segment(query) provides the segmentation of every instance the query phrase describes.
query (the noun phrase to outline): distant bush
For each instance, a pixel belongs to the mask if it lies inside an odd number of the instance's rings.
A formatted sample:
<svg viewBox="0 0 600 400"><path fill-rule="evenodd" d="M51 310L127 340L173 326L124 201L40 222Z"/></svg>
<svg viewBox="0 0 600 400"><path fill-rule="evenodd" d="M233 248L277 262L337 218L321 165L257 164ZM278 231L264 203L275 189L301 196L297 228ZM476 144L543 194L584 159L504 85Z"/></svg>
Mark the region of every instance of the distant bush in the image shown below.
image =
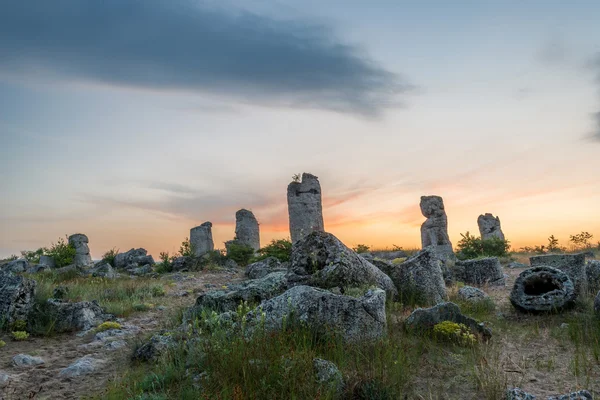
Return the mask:
<svg viewBox="0 0 600 400"><path fill-rule="evenodd" d="M460 259L471 259L481 257L500 257L508 255L508 251L510 247L509 242L496 237L488 239L482 239L479 237L471 236L469 232L465 234L461 234L462 238L457 245L458 250L457 257Z"/></svg>
<svg viewBox="0 0 600 400"><path fill-rule="evenodd" d="M12 255L5 259L1 260L0 261L13 261L18 259L18 256L17 256L13 254L14 255Z"/></svg>
<svg viewBox="0 0 600 400"><path fill-rule="evenodd" d="M227 257L231 259L241 266L246 266L253 257L255 252L253 248L247 245L239 243L234 241L226 244L227 250Z"/></svg>
<svg viewBox="0 0 600 400"><path fill-rule="evenodd" d="M48 249L42 248L38 248L37 250L33 251L24 250L22 251L21 252L22 257L28 261L28 262L36 264L40 262L40 257L46 253Z"/></svg>
<svg viewBox="0 0 600 400"><path fill-rule="evenodd" d="M357 246L353 248L354 251L359 254L368 252L370 250L370 246L363 244L358 244Z"/></svg>
<svg viewBox="0 0 600 400"><path fill-rule="evenodd" d="M588 232L582 231L581 233L574 235L570 235L570 240L569 240L572 244L573 250L581 250L590 249L592 246L591 240L594 236Z"/></svg>
<svg viewBox="0 0 600 400"><path fill-rule="evenodd" d="M155 271L158 273L167 273L172 272L173 268L173 260L177 257L173 256L170 256L168 252L161 252L159 255L160 263L156 264Z"/></svg>
<svg viewBox="0 0 600 400"><path fill-rule="evenodd" d="M278 259L282 262L290 261L292 249L292 242L288 239L279 239L277 240L273 239L270 244L258 250L258 256L251 261L258 261L270 257L274 257Z"/></svg>
<svg viewBox="0 0 600 400"><path fill-rule="evenodd" d="M113 248L112 249L105 252L103 256L102 255L102 260L108 263L112 266L114 267L115 266L114 261L117 254L119 253L119 249Z"/></svg>
<svg viewBox="0 0 600 400"><path fill-rule="evenodd" d="M76 253L76 249L72 246L63 238L59 238L56 244L54 242L49 249L45 249L45 255L49 256L54 260L56 268L64 267L73 263Z"/></svg>
<svg viewBox="0 0 600 400"><path fill-rule="evenodd" d="M189 238L186 237L184 241L181 244L179 251L179 255L181 256L194 257L195 255L195 246L190 242Z"/></svg>

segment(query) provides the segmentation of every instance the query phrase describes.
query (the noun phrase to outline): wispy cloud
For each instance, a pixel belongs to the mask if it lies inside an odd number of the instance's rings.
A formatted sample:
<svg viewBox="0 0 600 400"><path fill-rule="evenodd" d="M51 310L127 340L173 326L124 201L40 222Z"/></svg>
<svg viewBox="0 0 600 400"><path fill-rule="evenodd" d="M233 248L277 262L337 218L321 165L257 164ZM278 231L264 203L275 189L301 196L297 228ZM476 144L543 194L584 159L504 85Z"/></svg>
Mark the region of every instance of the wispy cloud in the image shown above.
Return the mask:
<svg viewBox="0 0 600 400"><path fill-rule="evenodd" d="M358 48L340 41L328 27L306 21L285 21L241 11L236 13L206 6L190 0L107 0L99 1L64 0L46 1L24 0L4 4L0 16L0 72L56 79L84 80L124 86L169 90L215 93L255 104L324 109L373 116L388 108L400 105L396 96L412 88L398 76L374 62Z"/></svg>

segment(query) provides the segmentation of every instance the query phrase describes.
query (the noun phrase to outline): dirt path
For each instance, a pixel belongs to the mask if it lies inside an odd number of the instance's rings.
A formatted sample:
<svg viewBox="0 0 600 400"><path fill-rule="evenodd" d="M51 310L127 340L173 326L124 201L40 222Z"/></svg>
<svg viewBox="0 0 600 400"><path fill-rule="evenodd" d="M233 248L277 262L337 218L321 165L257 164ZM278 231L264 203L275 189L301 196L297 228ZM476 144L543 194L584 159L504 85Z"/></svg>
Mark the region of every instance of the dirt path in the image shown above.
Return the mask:
<svg viewBox="0 0 600 400"><path fill-rule="evenodd" d="M127 347L112 349L104 343L95 340L95 333L91 332L82 336L75 333L58 335L50 338L34 338L21 342L12 341L8 336L0 338L7 343L0 351L0 374L6 374L10 377L5 387L0 389L0 400L41 399L54 400L83 398L97 394L105 388L108 381L119 376L122 371L128 367L134 339L148 336L162 328L176 310L192 305L199 293L212 290L242 279L242 273L212 272L197 272L199 273L172 274L160 278L166 282L167 295L157 300L156 308L150 311L138 313L119 321L130 335L125 338ZM95 371L88 375L69 378L59 376L60 371L84 356L91 356L98 361ZM45 363L34 367L14 367L11 359L18 354L25 354L42 358Z"/></svg>

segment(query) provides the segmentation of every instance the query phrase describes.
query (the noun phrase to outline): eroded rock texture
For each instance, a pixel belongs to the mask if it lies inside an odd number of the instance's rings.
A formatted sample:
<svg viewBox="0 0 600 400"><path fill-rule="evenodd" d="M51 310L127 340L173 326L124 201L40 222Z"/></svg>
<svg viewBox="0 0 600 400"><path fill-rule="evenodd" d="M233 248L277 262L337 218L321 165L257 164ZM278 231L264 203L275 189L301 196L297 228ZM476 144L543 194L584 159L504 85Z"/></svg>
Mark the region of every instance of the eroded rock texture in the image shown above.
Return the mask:
<svg viewBox="0 0 600 400"><path fill-rule="evenodd" d="M321 187L317 177L308 173L303 173L301 182L292 182L288 185L287 192L288 210L289 216L290 232L292 243L295 243L314 231L324 231L324 226L322 210L322 204Z"/></svg>
<svg viewBox="0 0 600 400"><path fill-rule="evenodd" d="M482 239L498 238L505 241L505 237L502 231L499 217L494 217L491 213L487 213L479 216L477 221L480 233Z"/></svg>
<svg viewBox="0 0 600 400"><path fill-rule="evenodd" d="M428 219L421 225L421 231L422 249L432 245L437 254L443 259L453 257L452 245L448 235L447 216L444 207L443 199L439 196L422 196L420 203L421 212Z"/></svg>

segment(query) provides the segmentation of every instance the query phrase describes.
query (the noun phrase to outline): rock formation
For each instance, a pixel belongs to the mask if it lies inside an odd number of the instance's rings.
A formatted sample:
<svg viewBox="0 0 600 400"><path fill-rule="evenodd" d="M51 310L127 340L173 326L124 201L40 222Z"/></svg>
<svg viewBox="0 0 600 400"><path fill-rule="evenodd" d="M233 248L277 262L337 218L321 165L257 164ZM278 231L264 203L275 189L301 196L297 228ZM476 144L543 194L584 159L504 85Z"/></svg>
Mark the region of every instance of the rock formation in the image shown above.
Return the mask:
<svg viewBox="0 0 600 400"><path fill-rule="evenodd" d="M190 242L196 256L200 257L210 252L214 251L214 244L212 234L212 222L204 222L204 223L190 230Z"/></svg>
<svg viewBox="0 0 600 400"><path fill-rule="evenodd" d="M543 255L530 257L530 263L531 267L544 266L549 266L560 270L567 274L574 286L576 295L587 292L587 279L585 254L580 253L578 254L557 254Z"/></svg>
<svg viewBox="0 0 600 400"><path fill-rule="evenodd" d="M250 247L257 251L260 247L260 242L259 225L257 220L252 212L246 209L242 209L236 212L236 219L235 240L239 243Z"/></svg>
<svg viewBox="0 0 600 400"><path fill-rule="evenodd" d="M314 231L324 231L324 225L322 211L321 187L317 177L308 173L303 173L301 182L295 181L289 184L287 190L287 195L291 242L295 243Z"/></svg>
<svg viewBox="0 0 600 400"><path fill-rule="evenodd" d="M117 269L123 269L131 272L139 268L151 269L151 266L155 263L151 255L147 255L147 251L141 247L137 249L131 249L127 252L116 254L114 261L114 267Z"/></svg>
<svg viewBox="0 0 600 400"><path fill-rule="evenodd" d="M273 272L282 272L287 271L287 266L282 264L277 258L273 257L268 257L268 258L261 260L251 264L246 267L246 276L251 279L256 279L261 278Z"/></svg>
<svg viewBox="0 0 600 400"><path fill-rule="evenodd" d="M427 309L419 308L412 312L405 322L407 329L422 332L431 331L436 324L445 321L451 321L460 324L466 325L472 332L480 335L485 339L489 339L492 335L491 330L472 318L462 314L458 305L451 302L444 302Z"/></svg>
<svg viewBox="0 0 600 400"><path fill-rule="evenodd" d="M68 237L68 243L75 248L76 254L74 260L74 264L78 266L88 266L93 264L88 245L89 241L87 236L83 234L75 234Z"/></svg>
<svg viewBox="0 0 600 400"><path fill-rule="evenodd" d="M505 284L505 277L499 260L495 257L491 257L469 260L457 261L452 269L453 275L456 280L472 285L486 285L500 286Z"/></svg>
<svg viewBox="0 0 600 400"><path fill-rule="evenodd" d="M567 274L556 268L545 266L538 266L526 270L521 273L516 280L510 295L510 300L514 307L520 311L536 313L547 312L555 312L573 306L576 297L573 284Z"/></svg>
<svg viewBox="0 0 600 400"><path fill-rule="evenodd" d="M49 313L56 321L54 328L55 332L67 332L81 330L88 330L100 324L105 321L114 319L114 315L106 314L96 301L86 301L73 303L67 302L63 302L57 299L48 299L46 305Z"/></svg>
<svg viewBox="0 0 600 400"><path fill-rule="evenodd" d="M467 302L476 303L484 301L490 298L485 292L480 289L473 287L469 286L465 286L460 288L457 294L459 298Z"/></svg>
<svg viewBox="0 0 600 400"><path fill-rule="evenodd" d="M421 231L422 249L432 245L440 258L445 259L453 256L453 252L452 245L449 238L447 228L447 216L444 208L443 199L439 196L422 196L420 203L421 212L428 219L421 225Z"/></svg>
<svg viewBox="0 0 600 400"><path fill-rule="evenodd" d="M8 272L0 271L0 322L9 324L4 326L9 326L17 321L27 321L30 312L35 304L34 295L36 284L35 280L30 280L18 275Z"/></svg>
<svg viewBox="0 0 600 400"><path fill-rule="evenodd" d="M491 213L487 213L483 215L480 215L477 220L481 238L484 239L490 239L495 237L505 241L505 237L502 231L499 217L494 217Z"/></svg>

